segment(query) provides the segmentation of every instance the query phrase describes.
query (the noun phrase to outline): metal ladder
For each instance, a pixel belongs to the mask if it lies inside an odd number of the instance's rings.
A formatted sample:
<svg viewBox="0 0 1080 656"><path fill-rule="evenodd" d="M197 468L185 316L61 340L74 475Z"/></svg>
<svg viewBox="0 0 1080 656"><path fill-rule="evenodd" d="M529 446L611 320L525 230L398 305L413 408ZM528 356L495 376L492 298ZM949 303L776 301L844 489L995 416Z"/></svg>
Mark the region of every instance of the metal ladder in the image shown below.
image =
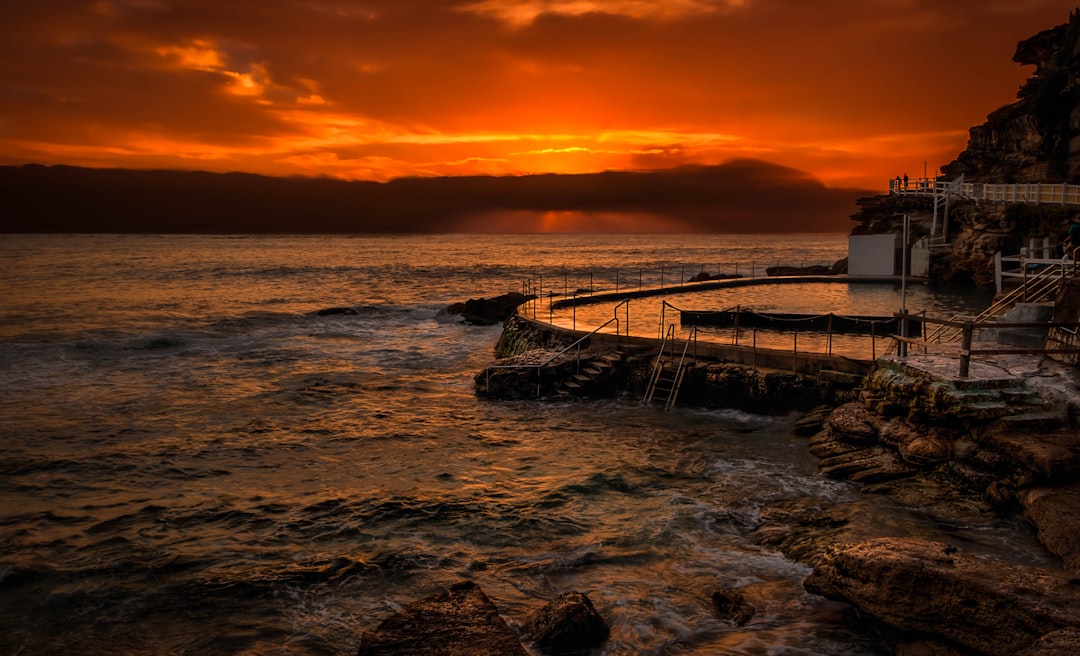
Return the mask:
<svg viewBox="0 0 1080 656"><path fill-rule="evenodd" d="M664 410L670 410L675 404L687 367L687 356L690 346L694 344L696 354L697 334L697 328L693 327L687 339L684 343L681 354L676 356L675 324L670 324L668 329L661 343L642 404L650 405L658 393L667 395L664 406ZM665 351L670 349L670 354L665 356Z"/></svg>

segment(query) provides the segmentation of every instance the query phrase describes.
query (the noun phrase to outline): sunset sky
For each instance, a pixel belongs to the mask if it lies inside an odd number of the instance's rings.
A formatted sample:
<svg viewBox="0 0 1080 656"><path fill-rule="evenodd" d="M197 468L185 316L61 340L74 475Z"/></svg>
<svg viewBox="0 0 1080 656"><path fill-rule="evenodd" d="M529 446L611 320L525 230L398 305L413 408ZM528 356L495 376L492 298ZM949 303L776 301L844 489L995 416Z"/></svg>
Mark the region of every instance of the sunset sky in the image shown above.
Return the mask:
<svg viewBox="0 0 1080 656"><path fill-rule="evenodd" d="M906 172L915 177L949 162L965 147L968 127L982 123L989 112L1010 102L1033 70L1010 61L1018 41L1065 21L1075 3L1056 0L52 0L8 3L0 33L0 164L45 163L99 167L191 169L384 181L404 176L505 175L651 169L753 158L803 171L832 187L886 188L888 178Z"/></svg>

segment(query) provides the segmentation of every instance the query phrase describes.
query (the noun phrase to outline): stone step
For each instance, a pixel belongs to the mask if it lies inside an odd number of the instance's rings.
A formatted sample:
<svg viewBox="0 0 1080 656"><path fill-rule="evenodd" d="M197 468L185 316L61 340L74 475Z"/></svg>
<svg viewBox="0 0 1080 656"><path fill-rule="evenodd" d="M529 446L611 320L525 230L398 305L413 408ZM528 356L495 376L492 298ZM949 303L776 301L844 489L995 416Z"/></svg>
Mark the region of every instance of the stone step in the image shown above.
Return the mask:
<svg viewBox="0 0 1080 656"><path fill-rule="evenodd" d="M1011 413L1012 407L1008 404L1001 401L984 401L986 402L968 403L956 409L954 416L963 418L986 419L999 418Z"/></svg>
<svg viewBox="0 0 1080 656"><path fill-rule="evenodd" d="M1060 414L1048 412L1027 412L1018 414L1004 416L999 419L1009 431L1026 433L1032 435L1053 431L1062 427L1066 422L1066 418Z"/></svg>
<svg viewBox="0 0 1080 656"><path fill-rule="evenodd" d="M952 403L964 405L973 405L989 403L999 403L1003 402L1002 390L975 390L963 391L957 390L955 391L950 391L946 394L946 398Z"/></svg>

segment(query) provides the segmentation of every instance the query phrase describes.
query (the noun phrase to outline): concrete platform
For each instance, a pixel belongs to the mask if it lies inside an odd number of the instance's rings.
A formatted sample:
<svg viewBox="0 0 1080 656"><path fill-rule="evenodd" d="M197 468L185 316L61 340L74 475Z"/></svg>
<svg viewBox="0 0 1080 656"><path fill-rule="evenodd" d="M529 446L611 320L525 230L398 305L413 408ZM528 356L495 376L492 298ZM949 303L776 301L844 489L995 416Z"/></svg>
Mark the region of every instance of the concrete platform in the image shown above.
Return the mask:
<svg viewBox="0 0 1080 656"><path fill-rule="evenodd" d="M904 357L890 355L880 358L933 381L947 384L959 391L1003 389L1021 387L1039 396L1057 412L1063 412L1074 418L1080 404L1080 370L1040 354L993 354L973 355L970 362L969 376L963 379L959 375L959 358L946 355L915 353ZM1002 346L995 343L975 343L973 349L989 349Z"/></svg>

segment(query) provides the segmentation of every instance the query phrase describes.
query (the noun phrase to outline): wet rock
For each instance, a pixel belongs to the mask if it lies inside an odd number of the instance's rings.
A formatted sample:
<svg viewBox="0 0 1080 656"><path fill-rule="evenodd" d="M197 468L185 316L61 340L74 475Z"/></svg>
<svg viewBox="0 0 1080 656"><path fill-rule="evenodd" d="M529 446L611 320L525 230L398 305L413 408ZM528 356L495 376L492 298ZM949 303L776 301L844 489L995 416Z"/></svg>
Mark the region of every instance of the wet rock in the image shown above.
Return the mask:
<svg viewBox="0 0 1080 656"><path fill-rule="evenodd" d="M748 603L742 594L734 590L718 589L712 595L713 606L719 616L734 625L739 626L745 625L754 615L756 610L752 604Z"/></svg>
<svg viewBox="0 0 1080 656"><path fill-rule="evenodd" d="M832 411L832 407L825 405L819 405L814 408L795 422L793 429L794 434L801 436L811 436L816 434L823 429L825 420Z"/></svg>
<svg viewBox="0 0 1080 656"><path fill-rule="evenodd" d="M516 312L517 307L526 302L535 299L536 295L526 295L516 292L512 292L492 298L469 299L463 305L461 312L466 323L481 325L489 325L501 323Z"/></svg>
<svg viewBox="0 0 1080 656"><path fill-rule="evenodd" d="M892 419L881 426L879 433L881 442L894 446L906 462L920 466L930 465L950 459L954 456L954 437L950 432L931 426L914 424L906 420Z"/></svg>
<svg viewBox="0 0 1080 656"><path fill-rule="evenodd" d="M1062 558L1064 568L1074 574L1080 575L1080 483L1075 483L1069 486L1060 488L1031 488L1020 493L1019 498L1025 515L1037 528L1037 538L1052 553Z"/></svg>
<svg viewBox="0 0 1080 656"><path fill-rule="evenodd" d="M869 443L876 440L878 433L878 427L881 422L880 418L859 402L850 402L836 408L825 421L825 428L841 440L858 444Z"/></svg>
<svg viewBox="0 0 1080 656"><path fill-rule="evenodd" d="M1075 656L1080 653L1080 628L1073 627L1053 632L1044 636L1035 643L1017 654L1015 656Z"/></svg>
<svg viewBox="0 0 1080 656"><path fill-rule="evenodd" d="M905 461L917 465L923 465L946 460L950 458L952 454L951 444L943 441L931 435L918 437L900 446L898 451Z"/></svg>
<svg viewBox="0 0 1080 656"><path fill-rule="evenodd" d="M496 607L474 582L463 582L409 605L399 612L382 621L374 631L363 632L357 656L464 656L482 653L486 656L527 656L516 635L501 618Z"/></svg>
<svg viewBox="0 0 1080 656"><path fill-rule="evenodd" d="M1055 632L1080 626L1080 590L1059 572L969 555L946 543L908 538L878 538L855 544L837 545L826 550L803 586L809 591L836 600L845 601L904 634L925 635L957 645L969 651L992 656L1010 656Z"/></svg>
<svg viewBox="0 0 1080 656"><path fill-rule="evenodd" d="M823 458L819 464L820 471L831 478L848 480L864 483L877 483L915 474L919 470L903 462L894 451L880 446L871 446L846 453Z"/></svg>
<svg viewBox="0 0 1080 656"><path fill-rule="evenodd" d="M579 592L566 592L539 610L531 619L528 625L528 632L536 646L546 653L556 655L586 651L602 644L609 637L609 627L597 612L587 596Z"/></svg>
<svg viewBox="0 0 1080 656"><path fill-rule="evenodd" d="M356 309L349 307L332 307L318 310L311 313L309 313L315 316L332 316L337 315L350 316L354 316L358 314Z"/></svg>
<svg viewBox="0 0 1080 656"><path fill-rule="evenodd" d="M457 302L440 309L436 314L436 319L441 319L447 317L451 317L460 316L464 314L465 304L462 302Z"/></svg>
<svg viewBox="0 0 1080 656"><path fill-rule="evenodd" d="M1075 431L1042 432L1035 440L1030 433L1005 432L988 434L982 441L985 447L1003 455L1047 482L1053 482L1075 479L1080 473L1080 434Z"/></svg>

